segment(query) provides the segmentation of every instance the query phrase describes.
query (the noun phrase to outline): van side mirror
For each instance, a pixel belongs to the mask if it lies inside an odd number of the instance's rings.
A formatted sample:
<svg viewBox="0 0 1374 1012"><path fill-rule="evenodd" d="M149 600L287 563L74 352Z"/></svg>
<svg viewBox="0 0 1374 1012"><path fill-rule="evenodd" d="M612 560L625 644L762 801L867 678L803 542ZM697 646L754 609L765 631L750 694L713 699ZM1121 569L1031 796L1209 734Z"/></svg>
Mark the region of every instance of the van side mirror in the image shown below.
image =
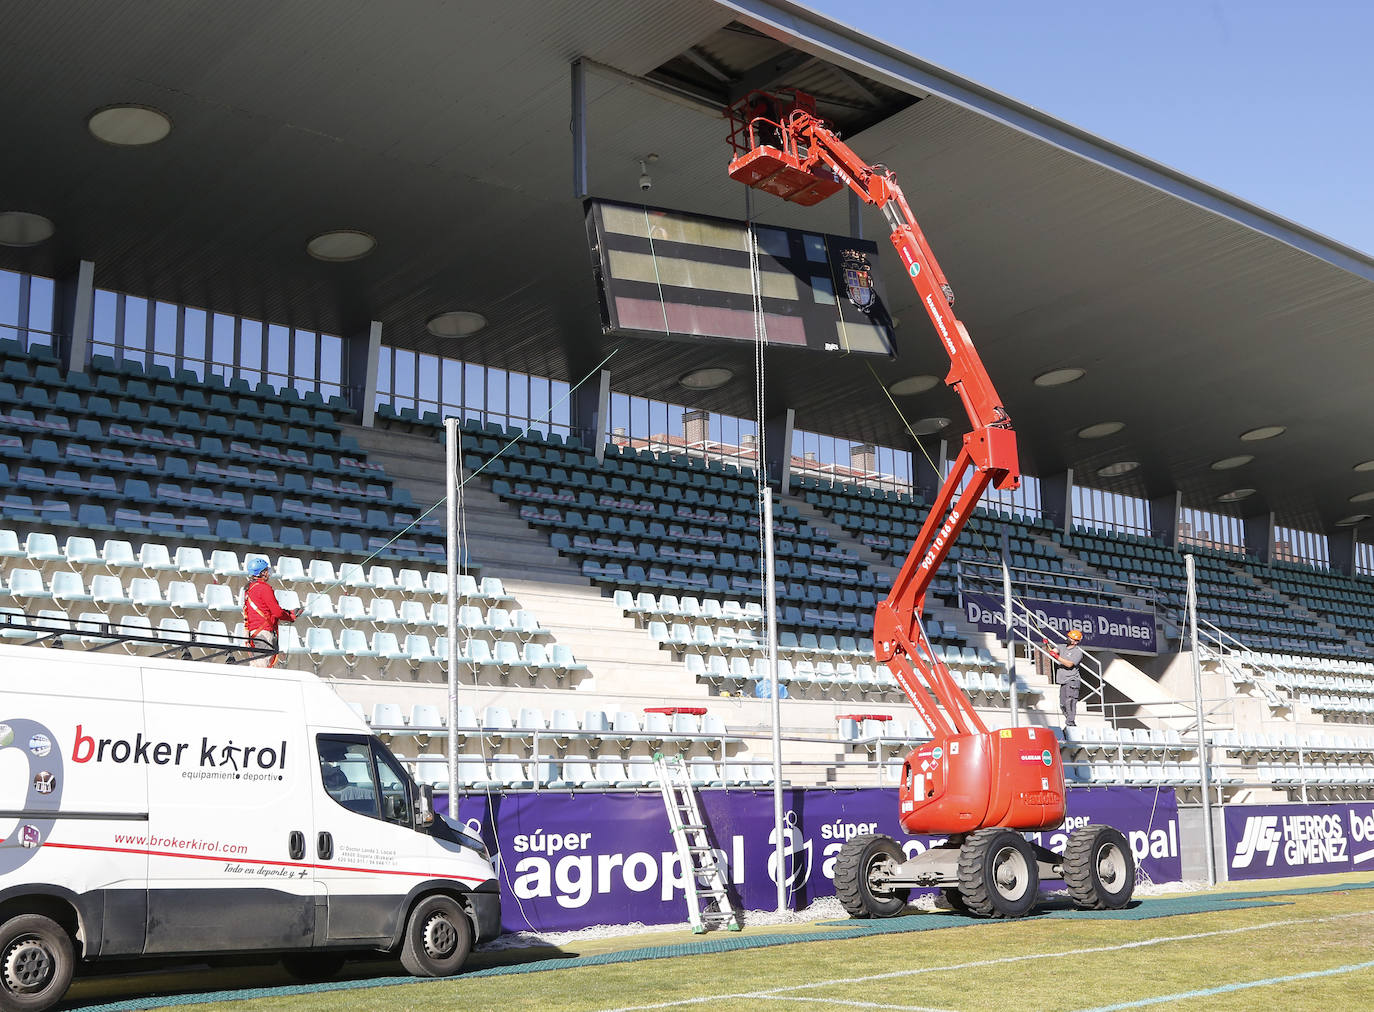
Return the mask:
<svg viewBox="0 0 1374 1012"><path fill-rule="evenodd" d="M433 785L425 784L420 786L420 792L415 816L416 826L421 827L426 827L432 824L435 818L433 806Z"/></svg>

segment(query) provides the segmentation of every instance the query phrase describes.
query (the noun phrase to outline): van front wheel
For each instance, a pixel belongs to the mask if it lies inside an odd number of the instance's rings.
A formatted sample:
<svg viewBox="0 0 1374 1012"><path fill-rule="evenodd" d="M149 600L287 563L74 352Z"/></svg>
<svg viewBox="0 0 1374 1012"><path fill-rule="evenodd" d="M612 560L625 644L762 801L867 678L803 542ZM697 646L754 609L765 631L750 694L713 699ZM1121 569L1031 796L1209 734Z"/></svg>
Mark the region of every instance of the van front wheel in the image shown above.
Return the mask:
<svg viewBox="0 0 1374 1012"><path fill-rule="evenodd" d="M35 914L27 914L12 918L0 927L0 1008L8 1012L40 1012L57 1003L65 993L73 976L75 961L72 941L64 929L50 918Z"/></svg>
<svg viewBox="0 0 1374 1012"><path fill-rule="evenodd" d="M466 961L473 945L473 933L470 921L460 904L449 896L438 895L426 898L413 909L407 925L400 958L405 969L416 977L442 977L456 974Z"/></svg>

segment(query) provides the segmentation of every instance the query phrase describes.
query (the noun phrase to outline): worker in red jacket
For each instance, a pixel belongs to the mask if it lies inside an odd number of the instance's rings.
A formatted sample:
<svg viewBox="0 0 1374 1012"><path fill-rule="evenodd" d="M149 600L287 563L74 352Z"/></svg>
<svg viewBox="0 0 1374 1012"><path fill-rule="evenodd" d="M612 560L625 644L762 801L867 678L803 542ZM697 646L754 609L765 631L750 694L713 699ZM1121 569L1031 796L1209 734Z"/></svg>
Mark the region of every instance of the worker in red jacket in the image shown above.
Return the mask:
<svg viewBox="0 0 1374 1012"><path fill-rule="evenodd" d="M272 668L280 664L280 655L277 651L279 640L278 629L280 622L295 623L297 611L282 609L273 590L269 585L270 565L265 559L257 558L248 563L249 583L244 593L244 619L249 647L267 647L271 649L271 654L255 655L250 662L250 666Z"/></svg>

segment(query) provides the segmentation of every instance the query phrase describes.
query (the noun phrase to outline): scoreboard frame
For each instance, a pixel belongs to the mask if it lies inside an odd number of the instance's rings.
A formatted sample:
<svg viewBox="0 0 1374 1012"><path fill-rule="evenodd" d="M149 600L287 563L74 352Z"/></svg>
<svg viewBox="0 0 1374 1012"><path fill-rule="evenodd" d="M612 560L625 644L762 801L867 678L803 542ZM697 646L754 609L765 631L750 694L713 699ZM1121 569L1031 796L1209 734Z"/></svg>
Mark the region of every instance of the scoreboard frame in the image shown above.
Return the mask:
<svg viewBox="0 0 1374 1012"><path fill-rule="evenodd" d="M587 233L604 332L646 339L738 343L755 339L754 297L746 221L589 197L584 203ZM896 357L893 324L877 268L878 244L864 239L753 223L767 346L804 348L823 353Z"/></svg>

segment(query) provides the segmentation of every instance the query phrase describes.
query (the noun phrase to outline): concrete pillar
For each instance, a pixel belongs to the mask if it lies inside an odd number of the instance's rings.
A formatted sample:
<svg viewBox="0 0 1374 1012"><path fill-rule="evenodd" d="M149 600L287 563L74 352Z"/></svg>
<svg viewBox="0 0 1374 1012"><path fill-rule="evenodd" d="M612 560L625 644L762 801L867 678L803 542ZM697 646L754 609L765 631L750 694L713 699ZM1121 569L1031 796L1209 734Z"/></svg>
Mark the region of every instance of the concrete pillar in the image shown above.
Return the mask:
<svg viewBox="0 0 1374 1012"><path fill-rule="evenodd" d="M590 381L584 383L573 392L570 401L570 432L579 438L586 449L592 449L599 464L604 458L608 422L611 372L603 368L596 382Z"/></svg>
<svg viewBox="0 0 1374 1012"><path fill-rule="evenodd" d="M949 458L948 444L944 439L918 445L914 439L910 445L914 463L913 483L915 490L928 504L932 502L942 485ZM925 452L921 452L924 445Z"/></svg>
<svg viewBox="0 0 1374 1012"><path fill-rule="evenodd" d="M788 407L781 413L766 418L764 425L767 479L783 493L788 492L789 488L795 411Z"/></svg>
<svg viewBox="0 0 1374 1012"><path fill-rule="evenodd" d="M373 426L378 383L378 369L382 331L382 323L374 320L370 324L366 335L357 334L351 335L346 339L347 376L346 395L361 425L369 427Z"/></svg>
<svg viewBox="0 0 1374 1012"><path fill-rule="evenodd" d="M1354 526L1332 528L1326 532L1331 570L1347 576L1353 576L1355 572L1355 548L1356 542Z"/></svg>
<svg viewBox="0 0 1374 1012"><path fill-rule="evenodd" d="M1072 492L1074 485L1074 471L1070 468L1058 473L1039 477L1042 514L1047 522L1056 530L1067 536L1072 533L1073 514L1072 509Z"/></svg>
<svg viewBox="0 0 1374 1012"><path fill-rule="evenodd" d="M1173 548L1177 548L1179 543L1179 522L1182 506L1180 491L1148 499L1151 537Z"/></svg>
<svg viewBox="0 0 1374 1012"><path fill-rule="evenodd" d="M1273 561L1275 545L1275 515L1271 512L1243 518L1243 532L1246 554L1260 562L1267 564Z"/></svg>
<svg viewBox="0 0 1374 1012"><path fill-rule="evenodd" d="M91 353L90 348L93 322L94 284L94 265L92 261L82 260L75 271L67 276L58 278L55 285L54 329L59 336L58 355L64 359L68 371L84 372Z"/></svg>

